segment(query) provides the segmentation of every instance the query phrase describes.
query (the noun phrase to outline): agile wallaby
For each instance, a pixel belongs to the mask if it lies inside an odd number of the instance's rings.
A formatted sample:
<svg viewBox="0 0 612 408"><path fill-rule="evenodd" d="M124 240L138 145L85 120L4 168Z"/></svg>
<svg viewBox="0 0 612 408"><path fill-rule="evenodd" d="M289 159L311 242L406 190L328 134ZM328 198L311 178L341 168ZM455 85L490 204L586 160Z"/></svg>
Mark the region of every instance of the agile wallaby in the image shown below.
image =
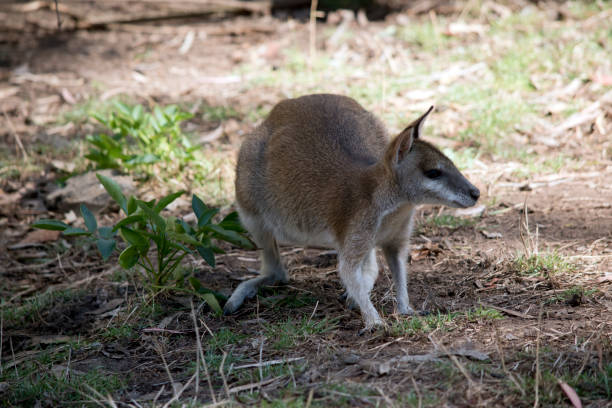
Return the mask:
<svg viewBox="0 0 612 408"><path fill-rule="evenodd" d="M243 224L251 233L257 245L263 250L260 276L240 283L223 308L226 314L233 313L246 299L256 295L258 287L288 281L288 275L280 260L278 242L306 245L327 246L338 250L338 270L349 299L359 306L367 329L384 324L370 299L370 292L378 276L378 268L375 252L377 245L382 248L392 274L397 293L397 311L401 314L413 314L407 291L406 264L415 205L430 203L464 208L476 204L480 191L466 179L446 156L430 144L420 139L423 122L433 106L391 141L382 123L350 97L327 94L316 94L283 101L276 105L267 118L242 144L236 170L236 195L238 211Z"/></svg>

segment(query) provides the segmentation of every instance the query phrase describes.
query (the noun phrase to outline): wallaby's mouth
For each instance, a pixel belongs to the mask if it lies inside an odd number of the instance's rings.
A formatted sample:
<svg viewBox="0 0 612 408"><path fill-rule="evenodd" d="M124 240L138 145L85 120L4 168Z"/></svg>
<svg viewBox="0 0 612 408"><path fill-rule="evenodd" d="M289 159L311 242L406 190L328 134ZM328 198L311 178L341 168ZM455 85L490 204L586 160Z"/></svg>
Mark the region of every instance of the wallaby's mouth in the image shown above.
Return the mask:
<svg viewBox="0 0 612 408"><path fill-rule="evenodd" d="M473 186L468 190L467 194L462 194L459 200L454 200L452 201L455 206L459 208L467 208L475 205L480 197L480 192L478 188Z"/></svg>

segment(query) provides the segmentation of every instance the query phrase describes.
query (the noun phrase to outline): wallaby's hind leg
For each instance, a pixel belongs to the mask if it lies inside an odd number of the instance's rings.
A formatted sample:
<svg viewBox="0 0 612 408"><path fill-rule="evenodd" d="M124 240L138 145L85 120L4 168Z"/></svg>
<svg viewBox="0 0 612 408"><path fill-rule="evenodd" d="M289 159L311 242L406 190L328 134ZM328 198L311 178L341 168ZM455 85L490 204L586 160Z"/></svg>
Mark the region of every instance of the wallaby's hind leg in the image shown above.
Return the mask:
<svg viewBox="0 0 612 408"><path fill-rule="evenodd" d="M383 251L394 281L396 291L398 314L411 315L415 313L414 309L410 306L407 288L407 281L406 260L409 247L407 244L402 246L388 245L383 247Z"/></svg>
<svg viewBox="0 0 612 408"><path fill-rule="evenodd" d="M280 255L278 245L271 231L264 229L261 224L251 219L245 220L251 217L244 217L243 222L252 235L256 244L262 249L261 261L260 276L243 282L236 288L224 306L224 313L229 314L233 313L241 306L245 299L255 297L260 286L273 285L279 282L284 283L288 283L288 275L280 260Z"/></svg>

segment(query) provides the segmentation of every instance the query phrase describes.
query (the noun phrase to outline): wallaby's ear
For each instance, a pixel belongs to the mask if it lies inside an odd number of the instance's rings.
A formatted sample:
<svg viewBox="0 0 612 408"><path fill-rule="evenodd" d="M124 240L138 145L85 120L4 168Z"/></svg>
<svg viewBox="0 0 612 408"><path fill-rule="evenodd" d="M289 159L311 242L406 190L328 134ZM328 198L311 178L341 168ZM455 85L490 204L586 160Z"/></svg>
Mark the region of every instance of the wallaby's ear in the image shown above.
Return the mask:
<svg viewBox="0 0 612 408"><path fill-rule="evenodd" d="M400 162L411 149L413 144L414 140L420 137L421 129L425 119L433 109L435 106L431 106L425 113L406 127L390 144L387 151L387 159L393 166Z"/></svg>

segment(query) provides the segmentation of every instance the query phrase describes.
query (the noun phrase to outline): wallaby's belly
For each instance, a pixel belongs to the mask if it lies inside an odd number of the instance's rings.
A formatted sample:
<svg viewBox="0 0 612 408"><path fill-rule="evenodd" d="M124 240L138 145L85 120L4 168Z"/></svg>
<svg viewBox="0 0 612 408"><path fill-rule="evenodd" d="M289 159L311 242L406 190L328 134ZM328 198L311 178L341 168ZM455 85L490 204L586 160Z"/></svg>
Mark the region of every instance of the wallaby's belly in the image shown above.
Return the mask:
<svg viewBox="0 0 612 408"><path fill-rule="evenodd" d="M301 229L290 221L286 220L278 223L272 222L271 225L274 236L279 242L287 245L306 246L316 246L330 248L337 248L337 245L331 232L327 229L307 230Z"/></svg>

